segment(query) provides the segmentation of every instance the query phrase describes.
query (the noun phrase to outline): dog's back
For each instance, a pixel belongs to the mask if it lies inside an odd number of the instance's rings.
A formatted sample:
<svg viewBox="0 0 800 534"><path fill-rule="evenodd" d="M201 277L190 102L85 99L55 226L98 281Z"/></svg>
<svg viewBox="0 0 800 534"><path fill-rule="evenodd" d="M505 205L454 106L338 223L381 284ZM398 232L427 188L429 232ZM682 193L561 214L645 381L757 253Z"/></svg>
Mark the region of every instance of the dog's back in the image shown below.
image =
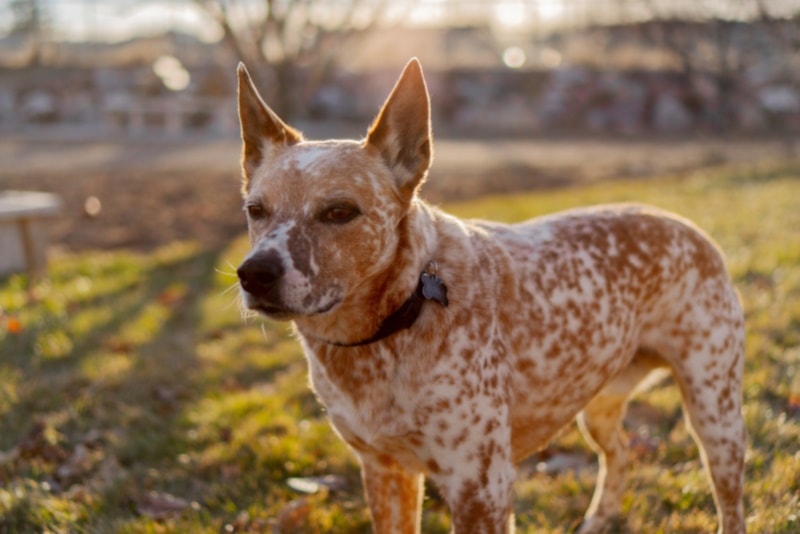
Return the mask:
<svg viewBox="0 0 800 534"><path fill-rule="evenodd" d="M627 204L575 210L509 226L493 223L476 223L490 233L490 239L500 245L508 263L507 287L497 296L499 304L498 316L507 318L503 323L515 396L512 413L515 458L521 458L545 444L560 427L569 423L608 381L629 365L637 354L659 355L648 360L651 368L663 366L737 368L741 366L743 346L742 311L719 250L707 236L686 220L651 207ZM702 364L691 353L703 351ZM549 414L543 422L541 413Z"/></svg>

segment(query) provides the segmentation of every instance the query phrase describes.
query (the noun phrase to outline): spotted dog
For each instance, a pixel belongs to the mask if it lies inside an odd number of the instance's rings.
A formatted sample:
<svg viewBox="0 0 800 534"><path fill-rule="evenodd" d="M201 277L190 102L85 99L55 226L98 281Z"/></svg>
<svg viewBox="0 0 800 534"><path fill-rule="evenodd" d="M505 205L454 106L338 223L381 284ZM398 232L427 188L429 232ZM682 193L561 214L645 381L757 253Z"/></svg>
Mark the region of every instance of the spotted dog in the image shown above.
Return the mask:
<svg viewBox="0 0 800 534"><path fill-rule="evenodd" d="M598 483L591 504L578 529L580 533L597 532L619 511L628 445L620 426L628 398L661 371L671 371L680 390L687 419L709 475L722 533L745 532L742 497L745 436L742 414L743 314L719 249L689 221L653 208L636 205L612 205L569 211L513 225L458 219L424 203L417 195L432 161L429 97L419 62L410 61L363 140L307 141L264 104L243 64L238 67L244 199L252 248L238 270L244 304L270 318L293 321L307 357L312 385L335 429L357 455L376 533L419 533L424 476L432 481L449 504L455 533L496 533L513 531L512 494L516 463L541 448L574 418L599 457Z"/></svg>

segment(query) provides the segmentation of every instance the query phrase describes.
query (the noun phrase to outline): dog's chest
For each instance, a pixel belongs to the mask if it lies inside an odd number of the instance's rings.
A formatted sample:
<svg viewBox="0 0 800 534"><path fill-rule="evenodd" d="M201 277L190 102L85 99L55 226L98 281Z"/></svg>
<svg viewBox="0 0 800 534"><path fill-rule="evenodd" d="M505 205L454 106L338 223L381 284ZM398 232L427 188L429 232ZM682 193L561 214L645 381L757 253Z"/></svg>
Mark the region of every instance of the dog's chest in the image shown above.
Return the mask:
<svg viewBox="0 0 800 534"><path fill-rule="evenodd" d="M306 352L310 367L309 371L312 387L325 407L335 428L350 445L361 451L385 449L385 442L390 441L398 448L403 449L397 440L411 431L414 421L413 413L418 391L414 386L413 372L386 349L380 348L373 352L345 350L322 362L328 355L319 354L307 348Z"/></svg>
<svg viewBox="0 0 800 534"><path fill-rule="evenodd" d="M465 450L470 447L470 438L483 434L472 429L495 420L503 420L509 394L507 374L501 372L507 366L493 358L493 369L489 369L489 361L496 353L491 350L496 338L477 342L455 327L439 340L440 352L435 352L420 346L418 339L400 334L407 341L398 343L396 352L384 345L350 356L347 351L338 352L338 361L307 349L312 386L326 408L332 424L349 445L360 453L377 454L390 454L401 463L412 469L425 470L424 462L442 448Z"/></svg>

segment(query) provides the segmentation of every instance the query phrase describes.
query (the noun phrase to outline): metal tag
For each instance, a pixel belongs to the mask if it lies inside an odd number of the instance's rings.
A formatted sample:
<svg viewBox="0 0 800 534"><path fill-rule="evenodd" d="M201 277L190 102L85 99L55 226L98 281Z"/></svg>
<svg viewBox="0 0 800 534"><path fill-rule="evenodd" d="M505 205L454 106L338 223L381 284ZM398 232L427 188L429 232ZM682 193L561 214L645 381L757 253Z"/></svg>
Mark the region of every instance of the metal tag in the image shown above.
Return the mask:
<svg viewBox="0 0 800 534"><path fill-rule="evenodd" d="M448 306L447 288L441 279L435 274L430 274L426 272L421 273L422 293L425 298L429 300L434 300L445 306Z"/></svg>

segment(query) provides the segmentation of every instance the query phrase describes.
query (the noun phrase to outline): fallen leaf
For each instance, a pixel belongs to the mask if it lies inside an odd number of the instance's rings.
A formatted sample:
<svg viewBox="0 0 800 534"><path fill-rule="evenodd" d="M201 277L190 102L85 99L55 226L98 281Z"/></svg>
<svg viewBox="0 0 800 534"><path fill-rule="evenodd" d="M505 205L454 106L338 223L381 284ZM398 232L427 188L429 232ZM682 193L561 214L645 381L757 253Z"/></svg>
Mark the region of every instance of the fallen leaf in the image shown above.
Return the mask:
<svg viewBox="0 0 800 534"><path fill-rule="evenodd" d="M187 292L185 288L179 287L170 287L161 292L161 294L156 298L159 304L172 307L182 302L187 297Z"/></svg>
<svg viewBox="0 0 800 534"><path fill-rule="evenodd" d="M85 445L79 443L75 448L67 460L56 470L56 474L60 480L65 480L80 476L91 468L91 463L89 452Z"/></svg>
<svg viewBox="0 0 800 534"><path fill-rule="evenodd" d="M13 447L10 451L6 452L0 451L0 467L5 466L3 465L9 464L15 460L19 457L19 451L18 447Z"/></svg>
<svg viewBox="0 0 800 534"><path fill-rule="evenodd" d="M241 476L241 469L238 465L234 464L222 464L219 469L220 469L220 476L222 480L228 482L236 479Z"/></svg>
<svg viewBox="0 0 800 534"><path fill-rule="evenodd" d="M90 473L105 457L105 453L102 448L92 448L82 443L76 446L70 456L58 468L55 473L57 478L62 482L76 482Z"/></svg>
<svg viewBox="0 0 800 534"><path fill-rule="evenodd" d="M287 480L287 485L292 489L300 493L313 494L317 492L321 489L321 485L312 479L310 478L302 478L292 477Z"/></svg>
<svg viewBox="0 0 800 534"><path fill-rule="evenodd" d="M638 459L642 459L648 457L653 454L658 450L659 440L653 437L645 435L641 435L634 433L628 433L631 454Z"/></svg>
<svg viewBox="0 0 800 534"><path fill-rule="evenodd" d="M579 472L583 470L594 466L594 462L587 459L586 455L582 453L559 452L549 457L546 461L537 462L536 469L537 472L549 475L557 475L567 471Z"/></svg>
<svg viewBox="0 0 800 534"><path fill-rule="evenodd" d="M106 487L110 486L117 482L125 479L128 475L127 471L115 457L109 455L104 458L98 466L94 480Z"/></svg>
<svg viewBox="0 0 800 534"><path fill-rule="evenodd" d="M9 334L17 335L22 333L23 329L21 321L15 316L9 316L6 320L6 329Z"/></svg>
<svg viewBox="0 0 800 534"><path fill-rule="evenodd" d="M222 442L226 443L230 443L233 437L233 429L229 426L223 426L219 431L219 438Z"/></svg>
<svg viewBox="0 0 800 534"><path fill-rule="evenodd" d="M161 520L180 515L190 504L185 500L165 493L155 492L149 492L137 502L137 510L139 514L155 520Z"/></svg>
<svg viewBox="0 0 800 534"><path fill-rule="evenodd" d="M113 337L106 340L104 344L105 347L112 352L120 354L124 354L132 352L133 348L133 344L129 342L122 339L115 337Z"/></svg>
<svg viewBox="0 0 800 534"><path fill-rule="evenodd" d="M237 516L233 523L231 524L234 530L238 532L244 532L248 530L251 520L249 512L243 509Z"/></svg>
<svg viewBox="0 0 800 534"><path fill-rule="evenodd" d="M347 481L344 477L337 475L326 475L319 477L294 477L287 479L287 485L292 489L298 492L310 494L314 494L324 488L334 491L343 491L347 489L348 485Z"/></svg>
<svg viewBox="0 0 800 534"><path fill-rule="evenodd" d="M67 451L56 442L56 438L48 437L50 429L41 421L37 421L17 445L19 457L24 459L33 458L39 458L45 461L52 462L60 462L65 460L69 455Z"/></svg>
<svg viewBox="0 0 800 534"><path fill-rule="evenodd" d="M90 505L94 502L95 498L92 491L91 491L85 486L81 484L74 484L69 489L64 492L63 497L72 502L86 505Z"/></svg>
<svg viewBox="0 0 800 534"><path fill-rule="evenodd" d="M790 394L788 401L789 408L791 412L795 414L800 413L800 394Z"/></svg>
<svg viewBox="0 0 800 534"><path fill-rule="evenodd" d="M304 527L307 526L309 516L312 508L310 502L305 498L301 498L290 501L278 514L276 518L277 527L277 531L281 533L292 533L304 531Z"/></svg>
<svg viewBox="0 0 800 534"><path fill-rule="evenodd" d="M106 437L105 432L97 429L91 429L85 434L81 437L81 442L88 447L95 447L100 445L106 441Z"/></svg>

